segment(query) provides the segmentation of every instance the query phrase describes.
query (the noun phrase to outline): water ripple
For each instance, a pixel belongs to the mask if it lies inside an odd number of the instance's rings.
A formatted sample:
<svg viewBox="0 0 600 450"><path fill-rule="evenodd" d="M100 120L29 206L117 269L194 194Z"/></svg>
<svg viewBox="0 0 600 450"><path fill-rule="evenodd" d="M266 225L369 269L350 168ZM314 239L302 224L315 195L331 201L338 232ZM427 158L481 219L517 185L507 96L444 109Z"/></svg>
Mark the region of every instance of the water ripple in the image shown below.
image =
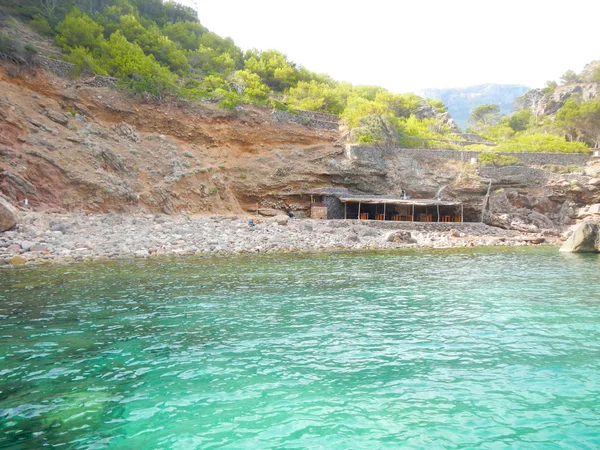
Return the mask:
<svg viewBox="0 0 600 450"><path fill-rule="evenodd" d="M480 249L420 252L243 257L122 262L2 271L0 283L0 448L34 448L63 445L69 448L140 448L173 449L214 448L433 448L596 448L600 446L600 342L600 257L560 255L553 249Z"/></svg>

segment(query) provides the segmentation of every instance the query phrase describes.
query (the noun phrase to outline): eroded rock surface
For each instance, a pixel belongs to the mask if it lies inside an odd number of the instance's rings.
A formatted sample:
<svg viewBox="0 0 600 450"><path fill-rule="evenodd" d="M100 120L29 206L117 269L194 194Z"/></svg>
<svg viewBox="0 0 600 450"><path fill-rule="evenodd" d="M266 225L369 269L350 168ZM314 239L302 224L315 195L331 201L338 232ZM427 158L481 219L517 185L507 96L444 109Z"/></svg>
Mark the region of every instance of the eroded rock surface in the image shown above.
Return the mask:
<svg viewBox="0 0 600 450"><path fill-rule="evenodd" d="M10 230L16 226L19 217L18 212L10 203L1 197L0 198L0 232Z"/></svg>
<svg viewBox="0 0 600 450"><path fill-rule="evenodd" d="M563 244L560 249L561 252L586 253L600 253L600 224L596 222L582 222L575 230L567 240Z"/></svg>

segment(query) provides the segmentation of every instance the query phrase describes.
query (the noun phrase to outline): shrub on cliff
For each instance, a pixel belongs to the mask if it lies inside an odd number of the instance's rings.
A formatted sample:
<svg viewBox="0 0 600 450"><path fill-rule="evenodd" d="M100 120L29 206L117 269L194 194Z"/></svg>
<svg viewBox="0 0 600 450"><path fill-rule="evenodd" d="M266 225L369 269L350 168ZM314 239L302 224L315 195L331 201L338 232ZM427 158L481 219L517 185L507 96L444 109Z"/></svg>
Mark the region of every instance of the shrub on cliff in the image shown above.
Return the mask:
<svg viewBox="0 0 600 450"><path fill-rule="evenodd" d="M507 166L520 164L520 160L515 157L506 155L502 155L492 152L482 152L478 158L480 164L484 166Z"/></svg>
<svg viewBox="0 0 600 450"><path fill-rule="evenodd" d="M0 35L0 59L11 61L19 66L25 66L31 68L36 68L39 62L38 57L38 50L33 44L25 43L19 40L15 40L5 35Z"/></svg>
<svg viewBox="0 0 600 450"><path fill-rule="evenodd" d="M97 23L89 16L83 13L77 8L73 8L70 13L66 16L64 20L57 25L56 30L58 34L56 39L59 44L66 48L79 46L88 48L92 51L99 49L104 40L102 33L104 28Z"/></svg>
<svg viewBox="0 0 600 450"><path fill-rule="evenodd" d="M139 45L130 42L119 32L115 32L102 48L102 66L108 73L121 79L123 84L133 89L137 92L147 92L160 97L173 91L177 77L165 67L160 65L151 54L147 57Z"/></svg>
<svg viewBox="0 0 600 450"><path fill-rule="evenodd" d="M75 72L73 75L79 76L96 74L101 75L109 75L102 67L100 61L95 58L89 50L84 47L75 46L75 48L71 48L69 53L63 57L64 60L75 65Z"/></svg>
<svg viewBox="0 0 600 450"><path fill-rule="evenodd" d="M568 142L562 137L549 134L530 134L528 135L517 135L509 141L498 144L495 148L496 151L503 152L551 152L574 153L585 153L590 151L586 144L579 142Z"/></svg>

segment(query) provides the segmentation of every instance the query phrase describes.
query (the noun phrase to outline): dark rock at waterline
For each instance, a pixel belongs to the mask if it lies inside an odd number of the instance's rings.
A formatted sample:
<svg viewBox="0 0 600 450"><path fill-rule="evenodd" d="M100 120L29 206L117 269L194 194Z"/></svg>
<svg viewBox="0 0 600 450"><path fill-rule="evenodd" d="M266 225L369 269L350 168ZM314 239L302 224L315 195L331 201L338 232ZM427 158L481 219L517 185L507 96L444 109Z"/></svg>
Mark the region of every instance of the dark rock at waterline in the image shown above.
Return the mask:
<svg viewBox="0 0 600 450"><path fill-rule="evenodd" d="M588 253L600 253L600 223L585 222L580 224L568 239L563 244L560 249L561 252Z"/></svg>

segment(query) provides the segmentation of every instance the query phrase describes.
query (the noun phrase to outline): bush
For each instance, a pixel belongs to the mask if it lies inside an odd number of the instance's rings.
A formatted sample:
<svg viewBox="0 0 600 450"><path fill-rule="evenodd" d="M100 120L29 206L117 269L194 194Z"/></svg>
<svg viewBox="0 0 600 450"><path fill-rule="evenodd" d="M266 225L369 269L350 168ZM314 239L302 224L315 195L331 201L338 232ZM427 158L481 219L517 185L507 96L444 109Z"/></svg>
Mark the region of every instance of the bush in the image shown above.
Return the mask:
<svg viewBox="0 0 600 450"><path fill-rule="evenodd" d="M38 50L34 45L16 40L4 35L0 35L0 59L9 60L20 66L36 67L38 64Z"/></svg>
<svg viewBox="0 0 600 450"><path fill-rule="evenodd" d="M542 169L555 173L560 174L565 174L581 172L583 171L582 167L575 165L562 165L548 164L542 166L541 165Z"/></svg>
<svg viewBox="0 0 600 450"><path fill-rule="evenodd" d="M47 19L40 14L36 14L33 20L30 21L29 24L31 28L38 32L41 35L46 36L50 36L53 34L53 30Z"/></svg>
<svg viewBox="0 0 600 450"><path fill-rule="evenodd" d="M96 74L101 75L107 75L107 72L101 67L100 62L96 60L90 52L90 51L83 47L70 48L70 54L63 57L64 60L76 65L75 72L76 76Z"/></svg>
<svg viewBox="0 0 600 450"><path fill-rule="evenodd" d="M549 134L532 134L530 135L519 135L507 142L500 143L495 149L499 152L552 152L575 153L586 153L590 151L586 144L579 142L567 142L564 138Z"/></svg>
<svg viewBox="0 0 600 450"><path fill-rule="evenodd" d="M478 160L481 165L486 166L507 166L520 164L520 160L516 157L505 155L501 155L497 153L491 152L482 152L479 156Z"/></svg>

